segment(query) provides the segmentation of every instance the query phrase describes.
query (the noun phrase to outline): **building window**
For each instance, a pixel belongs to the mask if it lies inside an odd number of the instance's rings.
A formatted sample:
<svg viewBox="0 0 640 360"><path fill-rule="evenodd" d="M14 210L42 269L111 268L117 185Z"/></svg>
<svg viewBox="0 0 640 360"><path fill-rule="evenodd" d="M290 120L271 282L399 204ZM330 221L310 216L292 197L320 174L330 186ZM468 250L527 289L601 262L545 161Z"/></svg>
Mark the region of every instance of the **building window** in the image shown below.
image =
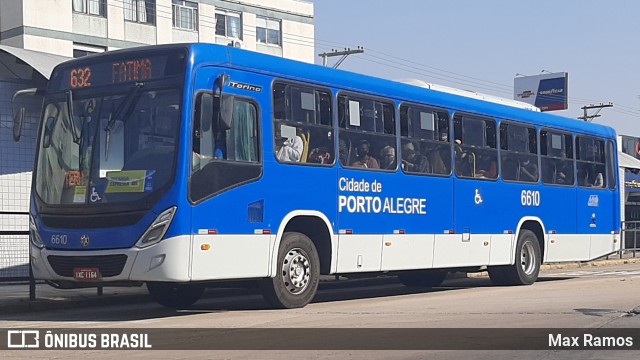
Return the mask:
<svg viewBox="0 0 640 360"><path fill-rule="evenodd" d="M125 20L129 21L154 25L156 12L155 7L156 7L155 0L123 0L124 16Z"/></svg>
<svg viewBox="0 0 640 360"><path fill-rule="evenodd" d="M215 15L216 22L216 26L215 35L233 38L242 39L241 13L226 11L217 11Z"/></svg>
<svg viewBox="0 0 640 360"><path fill-rule="evenodd" d="M256 28L256 39L258 43L271 44L281 46L281 24L280 20L270 19L261 17L257 17Z"/></svg>
<svg viewBox="0 0 640 360"><path fill-rule="evenodd" d="M73 46L73 58L77 58L89 55L100 53L107 51L108 50L104 47L92 45L76 43L74 43Z"/></svg>
<svg viewBox="0 0 640 360"><path fill-rule="evenodd" d="M101 16L106 17L106 0L73 0L72 5L74 12L87 14Z"/></svg>
<svg viewBox="0 0 640 360"><path fill-rule="evenodd" d="M190 30L197 30L198 8L198 4L193 2L180 0L173 0L173 26L174 28Z"/></svg>

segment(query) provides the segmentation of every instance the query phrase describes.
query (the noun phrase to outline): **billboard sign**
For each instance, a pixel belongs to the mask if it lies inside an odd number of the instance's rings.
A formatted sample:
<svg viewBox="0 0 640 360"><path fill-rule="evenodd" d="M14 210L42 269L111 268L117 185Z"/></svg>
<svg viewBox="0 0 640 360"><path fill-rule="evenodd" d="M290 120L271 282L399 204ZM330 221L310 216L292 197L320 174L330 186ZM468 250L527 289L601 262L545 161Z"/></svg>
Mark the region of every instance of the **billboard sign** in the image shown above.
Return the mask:
<svg viewBox="0 0 640 360"><path fill-rule="evenodd" d="M622 152L632 156L637 159L640 159L640 138L631 136L621 135L620 138L622 146Z"/></svg>
<svg viewBox="0 0 640 360"><path fill-rule="evenodd" d="M537 107L542 111L564 110L568 108L568 73L563 72L558 73L542 74L534 76L514 77L514 99L528 103Z"/></svg>

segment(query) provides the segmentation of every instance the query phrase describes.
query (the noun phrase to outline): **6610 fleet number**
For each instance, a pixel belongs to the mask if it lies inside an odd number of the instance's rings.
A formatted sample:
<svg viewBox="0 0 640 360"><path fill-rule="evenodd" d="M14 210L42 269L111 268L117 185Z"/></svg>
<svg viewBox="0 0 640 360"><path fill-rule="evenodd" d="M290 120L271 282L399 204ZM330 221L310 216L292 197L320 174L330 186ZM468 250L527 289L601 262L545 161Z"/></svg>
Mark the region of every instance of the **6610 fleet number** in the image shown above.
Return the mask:
<svg viewBox="0 0 640 360"><path fill-rule="evenodd" d="M536 206L534 207L540 206L541 198L540 193L539 191L527 190L522 190L521 195L521 202L522 206Z"/></svg>

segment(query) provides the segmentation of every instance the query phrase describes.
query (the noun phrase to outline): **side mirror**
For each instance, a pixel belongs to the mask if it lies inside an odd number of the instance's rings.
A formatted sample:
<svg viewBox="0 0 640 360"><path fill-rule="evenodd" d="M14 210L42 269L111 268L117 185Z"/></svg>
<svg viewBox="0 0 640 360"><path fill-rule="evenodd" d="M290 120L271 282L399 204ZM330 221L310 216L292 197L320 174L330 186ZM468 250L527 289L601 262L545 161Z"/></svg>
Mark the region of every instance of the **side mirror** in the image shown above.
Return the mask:
<svg viewBox="0 0 640 360"><path fill-rule="evenodd" d="M20 141L22 128L25 115L25 109L24 107L20 107L17 112L14 109L13 124L13 138L15 142L19 142Z"/></svg>
<svg viewBox="0 0 640 360"><path fill-rule="evenodd" d="M234 96L227 95L220 98L220 113L218 127L219 130L226 130L231 129L233 119L234 101Z"/></svg>
<svg viewBox="0 0 640 360"><path fill-rule="evenodd" d="M16 91L12 97L13 123L13 138L17 143L20 139L25 116L25 106L18 106L17 101L19 97L26 96L31 96L36 95L38 89L34 88L25 89Z"/></svg>
<svg viewBox="0 0 640 360"><path fill-rule="evenodd" d="M213 119L214 109L214 99L212 94L206 93L201 93L199 100L198 115L198 119L200 123L201 131L204 132L208 132L211 128Z"/></svg>
<svg viewBox="0 0 640 360"><path fill-rule="evenodd" d="M48 148L51 144L53 131L57 118L53 116L51 116L46 119L44 130L42 145L43 148Z"/></svg>

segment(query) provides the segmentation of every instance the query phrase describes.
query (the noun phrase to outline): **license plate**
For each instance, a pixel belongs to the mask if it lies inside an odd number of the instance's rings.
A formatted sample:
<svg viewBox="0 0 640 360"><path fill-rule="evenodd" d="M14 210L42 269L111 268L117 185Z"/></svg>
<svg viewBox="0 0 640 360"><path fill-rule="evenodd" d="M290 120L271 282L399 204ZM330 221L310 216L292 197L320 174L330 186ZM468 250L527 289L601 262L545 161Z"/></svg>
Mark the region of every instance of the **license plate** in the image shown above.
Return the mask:
<svg viewBox="0 0 640 360"><path fill-rule="evenodd" d="M79 281L92 281L99 280L101 277L100 272L98 268L74 268L74 279L78 280Z"/></svg>

